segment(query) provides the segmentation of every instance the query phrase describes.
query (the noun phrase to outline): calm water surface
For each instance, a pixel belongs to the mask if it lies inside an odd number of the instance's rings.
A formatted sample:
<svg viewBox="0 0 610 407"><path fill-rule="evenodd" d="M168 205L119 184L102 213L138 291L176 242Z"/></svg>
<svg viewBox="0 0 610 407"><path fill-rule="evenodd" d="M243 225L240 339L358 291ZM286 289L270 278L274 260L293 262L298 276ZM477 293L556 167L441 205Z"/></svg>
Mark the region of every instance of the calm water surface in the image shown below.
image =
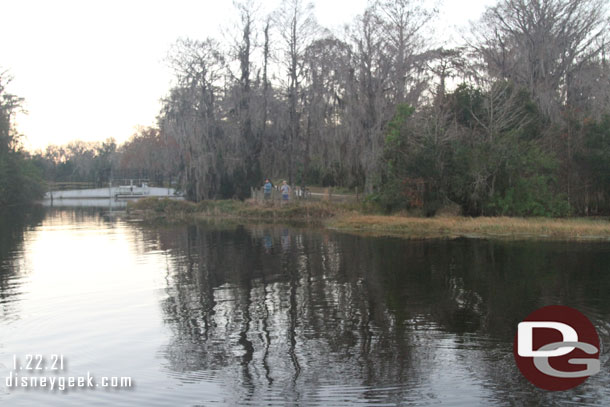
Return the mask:
<svg viewBox="0 0 610 407"><path fill-rule="evenodd" d="M44 210L0 213L0 404L14 406L47 405L54 406L81 405L125 406L292 405L344 406L353 405L416 406L423 405L610 405L610 361L604 348L601 372L573 391L552 393L535 389L517 372L511 351L516 324L534 309L548 304L565 304L581 310L595 324L605 345L610 338L610 243L503 242L482 240L422 241L359 237L316 229L271 225L239 225L207 224L152 227L103 210ZM7 388L4 378L11 373L14 354L65 354L66 366L58 375L131 376L135 384L133 389L110 390L100 389L59 392L37 389Z"/></svg>

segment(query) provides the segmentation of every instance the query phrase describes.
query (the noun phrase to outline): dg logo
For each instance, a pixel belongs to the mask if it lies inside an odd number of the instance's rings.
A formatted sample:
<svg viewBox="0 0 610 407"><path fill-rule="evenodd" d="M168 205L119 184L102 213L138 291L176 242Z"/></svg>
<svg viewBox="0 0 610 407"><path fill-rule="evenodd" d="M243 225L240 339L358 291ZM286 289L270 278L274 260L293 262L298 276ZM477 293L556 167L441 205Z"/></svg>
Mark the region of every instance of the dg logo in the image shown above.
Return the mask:
<svg viewBox="0 0 610 407"><path fill-rule="evenodd" d="M514 355L518 368L526 378L536 386L546 390L555 391L567 390L581 384L590 376L600 372L600 341L594 326L583 314L572 308L564 306L548 306L532 312L523 322L519 323L513 349Z"/></svg>

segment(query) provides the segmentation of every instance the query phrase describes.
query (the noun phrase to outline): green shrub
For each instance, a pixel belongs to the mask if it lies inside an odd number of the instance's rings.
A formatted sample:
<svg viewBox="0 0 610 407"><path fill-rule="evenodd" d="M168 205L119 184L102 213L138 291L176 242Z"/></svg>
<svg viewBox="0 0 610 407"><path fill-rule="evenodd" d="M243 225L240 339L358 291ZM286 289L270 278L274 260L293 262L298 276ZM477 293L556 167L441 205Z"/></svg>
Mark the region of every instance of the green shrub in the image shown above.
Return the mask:
<svg viewBox="0 0 610 407"><path fill-rule="evenodd" d="M488 209L495 214L509 216L559 217L567 216L571 213L571 209L566 197L564 195L552 193L550 187L551 181L548 177L541 175L525 178L518 179L514 186L509 187L502 196L496 195L488 205Z"/></svg>

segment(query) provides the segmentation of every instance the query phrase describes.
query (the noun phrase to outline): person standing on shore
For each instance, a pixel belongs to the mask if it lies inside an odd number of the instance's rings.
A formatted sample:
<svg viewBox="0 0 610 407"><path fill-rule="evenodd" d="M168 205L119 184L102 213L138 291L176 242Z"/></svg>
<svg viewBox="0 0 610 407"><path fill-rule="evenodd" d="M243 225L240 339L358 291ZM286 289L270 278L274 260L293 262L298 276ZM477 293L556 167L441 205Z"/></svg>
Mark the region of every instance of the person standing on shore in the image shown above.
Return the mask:
<svg viewBox="0 0 610 407"><path fill-rule="evenodd" d="M291 189L286 180L284 180L280 189L282 194L282 200L284 201L288 201L289 199L290 191Z"/></svg>
<svg viewBox="0 0 610 407"><path fill-rule="evenodd" d="M273 186L269 179L266 179L265 182L264 187L263 185L264 199L265 201L269 201L271 197L272 189Z"/></svg>

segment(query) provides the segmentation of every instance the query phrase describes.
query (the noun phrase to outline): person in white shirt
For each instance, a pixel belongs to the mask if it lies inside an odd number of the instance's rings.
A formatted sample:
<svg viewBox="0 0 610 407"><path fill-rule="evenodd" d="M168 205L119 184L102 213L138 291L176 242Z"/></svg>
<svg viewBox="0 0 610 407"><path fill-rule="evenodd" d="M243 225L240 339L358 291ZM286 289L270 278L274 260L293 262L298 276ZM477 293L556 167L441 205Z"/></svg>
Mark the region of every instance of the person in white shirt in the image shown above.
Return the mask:
<svg viewBox="0 0 610 407"><path fill-rule="evenodd" d="M288 201L289 199L290 191L291 189L286 180L284 180L280 189L282 194L282 200L284 201Z"/></svg>

